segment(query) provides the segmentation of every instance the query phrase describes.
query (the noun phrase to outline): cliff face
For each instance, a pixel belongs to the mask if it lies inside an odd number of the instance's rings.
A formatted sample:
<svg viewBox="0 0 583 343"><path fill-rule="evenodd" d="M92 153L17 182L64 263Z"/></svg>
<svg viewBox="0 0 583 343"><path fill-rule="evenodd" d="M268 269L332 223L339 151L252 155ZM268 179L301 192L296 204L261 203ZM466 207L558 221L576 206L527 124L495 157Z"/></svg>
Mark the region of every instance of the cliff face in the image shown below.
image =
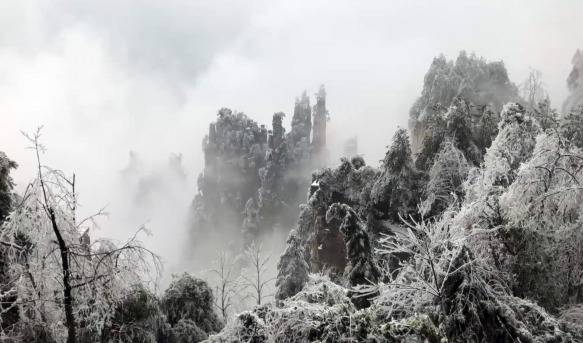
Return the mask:
<svg viewBox="0 0 583 343"><path fill-rule="evenodd" d="M337 168L325 168L315 171L312 175L312 182L307 203L302 205L296 232L303 243L305 258L312 272L327 272L335 280L346 279L351 271L350 265L363 265L357 261L353 261L350 252L355 250L354 245L349 245L347 239L361 232L360 227L365 227L372 242L378 242L378 238L386 234L391 234L399 221L399 216L407 216L414 213L420 197L421 179L413 164L406 131L401 129L395 134L394 141L387 153L387 157L379 168L368 166L362 157L356 156L350 159L343 158ZM336 204L347 205L348 212L359 218L358 225L348 225L343 229L342 220L329 220L329 209ZM370 253L371 246L359 238L359 244L363 244L362 253Z"/></svg>
<svg viewBox="0 0 583 343"><path fill-rule="evenodd" d="M563 105L563 112L568 112L574 109L579 106L583 105L583 53L578 49L572 59L573 68L567 79L567 86L570 92L568 97L565 101Z"/></svg>
<svg viewBox="0 0 583 343"><path fill-rule="evenodd" d="M311 107L309 98L305 93L296 101L291 122L291 130L287 134L284 126L285 114L280 112L274 114L271 129L254 121L242 113L236 113L226 108L219 110L217 120L209 125L209 132L202 142L205 159L205 167L198 179L198 191L193 202L192 221L192 237L210 232L226 234L233 238L242 236L247 243L258 238L262 234L277 230L287 232L295 222L299 212L298 205L305 200L305 190L309 184L309 171L323 166L325 162L327 112L325 102L325 91L322 86L316 97L316 106Z"/></svg>

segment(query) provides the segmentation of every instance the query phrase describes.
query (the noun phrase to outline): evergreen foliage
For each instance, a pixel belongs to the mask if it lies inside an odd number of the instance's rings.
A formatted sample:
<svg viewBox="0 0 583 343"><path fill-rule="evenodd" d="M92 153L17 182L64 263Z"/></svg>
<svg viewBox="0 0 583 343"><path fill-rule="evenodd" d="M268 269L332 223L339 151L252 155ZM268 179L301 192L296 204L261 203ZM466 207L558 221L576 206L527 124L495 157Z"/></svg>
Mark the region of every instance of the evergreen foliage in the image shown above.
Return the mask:
<svg viewBox="0 0 583 343"><path fill-rule="evenodd" d="M373 207L378 211L382 218L390 219L396 221L400 220L398 215L407 216L416 210L415 205L418 200L418 193L417 182L418 176L414 165L407 132L405 129L398 129L394 136L392 144L386 154L381 169L382 171L380 176L373 184L370 195Z"/></svg>
<svg viewBox="0 0 583 343"><path fill-rule="evenodd" d="M8 158L4 152L0 151L0 225L9 213L11 209L11 204L13 196L12 194L12 190L14 186L13 180L10 176L10 170L17 168L17 164L13 161Z"/></svg>
<svg viewBox="0 0 583 343"><path fill-rule="evenodd" d="M194 324L201 330L206 333L219 332L223 324L218 317L213 308L213 296L212 291L205 281L194 277L186 273L181 276L174 279L161 298L161 303L163 310L167 317L169 322L173 327L178 324L181 320L186 320L191 321L183 324L190 327Z"/></svg>
<svg viewBox="0 0 583 343"><path fill-rule="evenodd" d="M309 268L304 255L305 250L304 250L300 240L296 231L292 230L289 235L286 244L286 248L280 259L278 266L278 273L276 283L277 291L275 295L276 299L282 300L297 294L303 287L307 281Z"/></svg>

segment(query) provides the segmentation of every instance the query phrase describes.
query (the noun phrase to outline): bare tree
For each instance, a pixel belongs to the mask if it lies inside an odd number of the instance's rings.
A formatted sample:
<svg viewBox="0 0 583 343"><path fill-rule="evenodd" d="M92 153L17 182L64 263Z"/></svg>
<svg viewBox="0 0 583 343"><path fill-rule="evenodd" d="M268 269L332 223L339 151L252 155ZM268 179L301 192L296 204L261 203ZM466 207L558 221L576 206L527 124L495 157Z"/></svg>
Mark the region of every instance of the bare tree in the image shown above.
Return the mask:
<svg viewBox="0 0 583 343"><path fill-rule="evenodd" d="M526 101L529 108L531 109L535 108L538 104L548 98L548 94L544 88L544 85L542 81L542 73L538 70L531 68L529 75L526 80L522 83L521 88L522 96Z"/></svg>
<svg viewBox="0 0 583 343"><path fill-rule="evenodd" d="M261 305L264 299L273 295L268 293L268 284L276 278L267 276L269 263L272 260L270 255L265 256L262 250L262 245L254 240L247 248L245 251L245 259L249 269L243 271L242 279L244 280L244 286L250 288L251 292L250 296L254 299L257 305Z"/></svg>
<svg viewBox="0 0 583 343"><path fill-rule="evenodd" d="M7 260L10 266L11 289L0 297L3 302L6 295L17 294L18 299L12 304L20 309L22 323L44 324L52 336L71 343L79 341L80 331L96 333L103 329L117 302L128 290L130 285L142 282L154 267L157 277L160 273L161 263L158 256L144 247L136 237L146 229L140 228L133 237L119 246L108 240L98 240L92 245L85 227L95 223L95 218L106 214L103 210L77 223L76 216L77 202L75 188L75 177L68 179L63 172L42 165L40 157L45 148L39 143L40 129L32 136L24 134L32 143L31 149L35 152L38 172L36 179L28 185L21 202L16 205L1 233L0 241L8 248ZM63 312L64 320L57 314Z"/></svg>
<svg viewBox="0 0 583 343"><path fill-rule="evenodd" d="M215 306L222 316L224 321L227 321L230 310L234 305L237 300L237 297L241 298L239 291L242 286L238 271L233 261L227 253L221 251L214 263L214 267L211 271L217 278L215 289Z"/></svg>

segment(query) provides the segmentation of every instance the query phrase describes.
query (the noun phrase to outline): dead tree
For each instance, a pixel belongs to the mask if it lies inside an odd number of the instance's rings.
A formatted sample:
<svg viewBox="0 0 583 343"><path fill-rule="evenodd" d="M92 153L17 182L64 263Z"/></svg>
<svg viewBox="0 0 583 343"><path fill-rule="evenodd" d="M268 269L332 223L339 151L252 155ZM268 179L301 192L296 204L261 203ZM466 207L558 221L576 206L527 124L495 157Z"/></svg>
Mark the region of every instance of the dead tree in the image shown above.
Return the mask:
<svg viewBox="0 0 583 343"><path fill-rule="evenodd" d="M221 252L215 262L214 268L211 271L217 278L215 289L215 306L222 316L224 321L226 322L228 318L228 314L230 310L234 305L236 299L239 295L238 290L241 285L236 268L234 264L227 253Z"/></svg>
<svg viewBox="0 0 583 343"><path fill-rule="evenodd" d="M544 85L542 81L542 74L539 70L531 69L528 77L521 85L522 96L527 103L529 109L533 109L542 101L548 98L548 94L544 88Z"/></svg>
<svg viewBox="0 0 583 343"><path fill-rule="evenodd" d="M254 241L249 246L245 251L246 262L248 265L248 270L243 272L242 278L244 281L244 286L250 288L251 292L250 296L254 299L257 305L261 305L264 299L272 295L267 293L267 287L275 278L266 276L271 258L270 256L264 256L261 245Z"/></svg>

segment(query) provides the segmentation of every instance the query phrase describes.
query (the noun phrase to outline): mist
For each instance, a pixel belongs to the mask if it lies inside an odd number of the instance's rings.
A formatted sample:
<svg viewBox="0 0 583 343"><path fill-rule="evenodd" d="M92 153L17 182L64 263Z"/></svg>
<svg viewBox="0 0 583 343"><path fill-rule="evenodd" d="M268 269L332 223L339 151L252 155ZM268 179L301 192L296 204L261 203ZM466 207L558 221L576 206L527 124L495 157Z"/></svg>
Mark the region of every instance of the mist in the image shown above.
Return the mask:
<svg viewBox="0 0 583 343"><path fill-rule="evenodd" d="M311 96L322 83L326 85L330 115L328 131L331 148L339 147L349 138L357 135L359 151L372 166L381 159L397 127L406 127L410 107L420 93L425 74L433 58L442 53L451 59L462 49L492 61L503 60L513 83L523 82L532 67L540 70L554 107L560 108L567 95L566 79L571 69L570 59L583 42L583 31L576 13L583 13L581 1L470 1L437 2L415 1L385 1L358 3L346 1L253 1L242 3L218 1L125 1L26 2L9 0L0 4L0 148L20 166L11 174L21 192L35 175L35 160L21 131L31 132L42 125L42 142L47 148L43 163L77 176L81 215L88 216L104 206L110 216L99 221L101 229L97 234L121 240L145 224L153 235L144 239L145 244L164 258L167 274L194 268L184 264L181 243L187 235L187 212L196 191L196 177L203 167L202 140L220 107L228 107L245 113L260 123L270 124L273 112L292 113L294 97L306 89ZM140 162L133 175L134 184L123 184L124 173L130 165L129 151L134 151ZM168 164L171 154L181 154L180 173L174 173ZM133 201L138 194L147 194L143 203ZM283 124L289 128L289 115Z"/></svg>

